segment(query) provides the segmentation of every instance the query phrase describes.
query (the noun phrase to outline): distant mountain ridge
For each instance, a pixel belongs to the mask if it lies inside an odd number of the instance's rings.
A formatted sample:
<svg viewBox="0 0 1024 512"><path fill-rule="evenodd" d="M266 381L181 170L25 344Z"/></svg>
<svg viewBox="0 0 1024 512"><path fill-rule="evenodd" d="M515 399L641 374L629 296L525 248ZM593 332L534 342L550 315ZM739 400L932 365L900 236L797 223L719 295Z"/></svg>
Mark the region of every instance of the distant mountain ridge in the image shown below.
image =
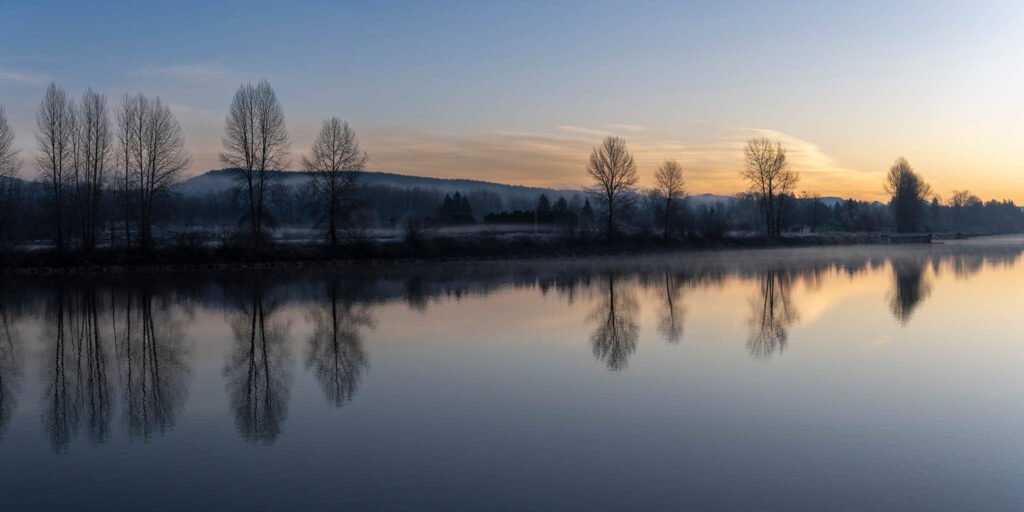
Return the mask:
<svg viewBox="0 0 1024 512"><path fill-rule="evenodd" d="M582 190L559 189L513 185L470 179L425 177L375 171L365 171L360 174L359 180L361 184L372 186L389 186L402 189L422 188L439 190L447 193L483 190L504 194L519 195L539 195L543 193L552 196L577 194ZM190 178L177 185L174 190L187 195L223 191L236 186L238 170L233 169L207 170L207 172ZM288 186L300 185L308 179L309 174L303 171L272 171L281 184Z"/></svg>
<svg viewBox="0 0 1024 512"><path fill-rule="evenodd" d="M360 176L360 182L365 185L376 186L388 186L400 189L434 189L446 193L460 192L464 193L476 190L485 190L505 196L537 197L541 194L547 194L552 201L561 196L569 197L585 193L585 189L560 189L509 184L462 178L442 178L418 176L376 171L363 171ZM188 178L174 186L173 190L186 196L222 192L237 186L237 169L220 169L210 171ZM736 200L735 196L705 193L687 196L687 201L694 207L709 206L722 203L728 204ZM270 171L280 177L280 183L290 187L303 184L308 178L308 173L301 171ZM846 201L843 197L828 196L819 198L829 208ZM41 188L45 186L42 182L20 178L13 179L30 188ZM873 204L883 204L875 200Z"/></svg>

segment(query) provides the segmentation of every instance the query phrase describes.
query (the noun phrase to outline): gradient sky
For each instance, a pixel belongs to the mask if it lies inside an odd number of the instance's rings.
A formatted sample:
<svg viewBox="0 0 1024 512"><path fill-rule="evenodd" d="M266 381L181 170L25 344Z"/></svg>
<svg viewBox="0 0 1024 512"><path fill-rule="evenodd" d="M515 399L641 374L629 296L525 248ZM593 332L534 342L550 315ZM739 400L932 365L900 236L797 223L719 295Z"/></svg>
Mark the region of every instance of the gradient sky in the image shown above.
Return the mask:
<svg viewBox="0 0 1024 512"><path fill-rule="evenodd" d="M324 117L338 115L352 123L369 154L371 170L565 187L583 185L586 156L605 134L624 135L637 156L644 185L650 185L655 166L666 157L682 161L691 193L733 193L741 190L742 142L761 133L783 141L803 178L799 190L880 200L883 173L897 156L905 155L943 197L965 187L980 196L1024 201L1024 132L1024 4L1017 2L518 2L124 2L38 2L5 4L0 25L0 102L7 110L25 157L24 178L37 175L31 163L35 109L46 85L52 80L77 95L90 86L115 98L128 91L162 96L184 125L196 173L217 167L223 121L231 96L240 83L267 78L285 107L295 168Z"/></svg>

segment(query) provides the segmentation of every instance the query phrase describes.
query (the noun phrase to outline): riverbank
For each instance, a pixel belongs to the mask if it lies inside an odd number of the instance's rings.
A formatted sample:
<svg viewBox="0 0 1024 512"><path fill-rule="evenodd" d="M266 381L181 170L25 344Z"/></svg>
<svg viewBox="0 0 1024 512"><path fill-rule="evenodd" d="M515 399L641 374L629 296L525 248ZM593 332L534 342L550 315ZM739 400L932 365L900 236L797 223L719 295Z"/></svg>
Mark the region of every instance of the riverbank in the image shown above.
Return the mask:
<svg viewBox="0 0 1024 512"><path fill-rule="evenodd" d="M119 248L104 248L89 252L71 250L61 253L54 250L8 251L0 256L0 269L7 274L25 274L102 273L134 271L170 271L191 269L270 268L442 261L465 261L604 256L669 252L815 246L830 246L886 243L882 234L827 234L786 236L779 238L755 237L726 237L718 240L692 239L666 242L659 237L630 236L611 242L599 239L522 236L511 237L485 236L439 237L424 239L414 244L398 241L354 240L332 249L321 245L267 244L260 246L223 246L213 247L178 245L146 250Z"/></svg>

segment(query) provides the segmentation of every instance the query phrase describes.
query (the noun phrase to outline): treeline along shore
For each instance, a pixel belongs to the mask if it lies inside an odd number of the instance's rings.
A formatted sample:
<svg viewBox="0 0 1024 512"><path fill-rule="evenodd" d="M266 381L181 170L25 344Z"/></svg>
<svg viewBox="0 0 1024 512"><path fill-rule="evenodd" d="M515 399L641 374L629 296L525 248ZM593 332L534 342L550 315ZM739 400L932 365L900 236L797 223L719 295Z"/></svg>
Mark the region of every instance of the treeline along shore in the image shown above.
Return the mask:
<svg viewBox="0 0 1024 512"><path fill-rule="evenodd" d="M13 131L0 105L0 265L9 270L40 271L47 269L230 265L590 255L689 249L867 243L887 242L895 238L922 240L1024 232L1024 211L1011 200L982 200L966 190L955 190L944 200L905 159L898 157L879 186L889 198L888 203L831 197L800 188L800 173L791 166L783 144L760 136L746 142L737 176L747 188L734 196L693 195L686 185L686 167L671 158L654 169L639 169L624 138L606 137L580 163L580 176L591 184L575 191L510 186L469 180L440 180L367 172L368 153L361 148L354 129L339 117L325 119L312 145L294 156L282 106L268 81L242 85L231 100L225 120L220 157L225 169L190 178L183 175L192 164L182 128L170 107L158 97L126 94L115 103L91 89L76 98L54 83L45 90L37 110L34 151L17 151ZM641 173L647 173L651 187L641 187ZM230 185L210 187L216 177Z"/></svg>

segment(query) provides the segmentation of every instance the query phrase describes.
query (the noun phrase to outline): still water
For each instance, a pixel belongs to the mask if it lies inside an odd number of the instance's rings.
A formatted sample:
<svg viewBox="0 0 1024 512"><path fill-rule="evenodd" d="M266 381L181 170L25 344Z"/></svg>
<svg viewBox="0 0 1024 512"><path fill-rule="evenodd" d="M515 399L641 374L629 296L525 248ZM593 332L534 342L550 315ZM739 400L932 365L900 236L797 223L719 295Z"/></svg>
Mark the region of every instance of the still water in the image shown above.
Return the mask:
<svg viewBox="0 0 1024 512"><path fill-rule="evenodd" d="M765 250L577 260L359 267L337 270L293 270L52 278L7 277L0 288L0 510L113 510L451 509L566 510L696 509L749 510L1021 510L1024 506L1024 343L1022 238L1001 238L927 246Z"/></svg>

